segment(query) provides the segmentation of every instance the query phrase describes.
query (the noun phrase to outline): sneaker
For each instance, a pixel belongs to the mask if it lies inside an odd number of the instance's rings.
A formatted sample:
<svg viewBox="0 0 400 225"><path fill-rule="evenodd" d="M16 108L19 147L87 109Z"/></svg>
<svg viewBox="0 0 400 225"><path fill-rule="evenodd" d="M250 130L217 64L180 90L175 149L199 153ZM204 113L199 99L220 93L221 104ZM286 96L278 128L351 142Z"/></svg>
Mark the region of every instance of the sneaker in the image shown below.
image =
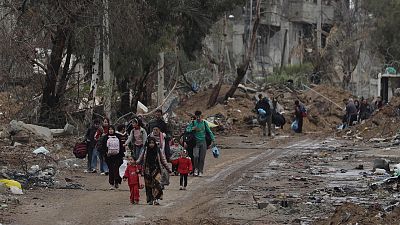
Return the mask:
<svg viewBox="0 0 400 225"><path fill-rule="evenodd" d="M153 201L146 202L149 204L147 205L153 205Z"/></svg>
<svg viewBox="0 0 400 225"><path fill-rule="evenodd" d="M199 170L195 169L193 174L194 176L198 176L198 171Z"/></svg>
<svg viewBox="0 0 400 225"><path fill-rule="evenodd" d="M179 190L184 190L182 186L180 186Z"/></svg>
<svg viewBox="0 0 400 225"><path fill-rule="evenodd" d="M104 175L108 176L109 174L109 172L104 172Z"/></svg>
<svg viewBox="0 0 400 225"><path fill-rule="evenodd" d="M116 187L112 186L111 185L110 190L115 190L115 188Z"/></svg>
<svg viewBox="0 0 400 225"><path fill-rule="evenodd" d="M100 175L105 175L105 172L101 172Z"/></svg>
<svg viewBox="0 0 400 225"><path fill-rule="evenodd" d="M200 177L204 176L203 175L203 173L201 172L197 175Z"/></svg>
<svg viewBox="0 0 400 225"><path fill-rule="evenodd" d="M158 199L154 201L153 204L156 205L160 205L159 200Z"/></svg>
<svg viewBox="0 0 400 225"><path fill-rule="evenodd" d="M119 187L118 183L117 183L114 185L117 190Z"/></svg>
<svg viewBox="0 0 400 225"><path fill-rule="evenodd" d="M97 172L96 169L94 169L88 172L92 173L96 173Z"/></svg>

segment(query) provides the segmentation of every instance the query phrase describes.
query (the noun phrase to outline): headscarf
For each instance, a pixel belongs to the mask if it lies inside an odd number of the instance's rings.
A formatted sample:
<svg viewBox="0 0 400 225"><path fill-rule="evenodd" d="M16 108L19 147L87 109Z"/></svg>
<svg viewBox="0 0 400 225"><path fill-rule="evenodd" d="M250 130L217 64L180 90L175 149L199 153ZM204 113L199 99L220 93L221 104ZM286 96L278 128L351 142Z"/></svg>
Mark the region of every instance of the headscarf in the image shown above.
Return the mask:
<svg viewBox="0 0 400 225"><path fill-rule="evenodd" d="M151 164L156 162L157 157L158 153L158 149L156 139L152 137L150 137L147 139L146 146L146 153L147 151L146 157L146 161ZM152 149L149 145L149 144L151 140L155 145Z"/></svg>

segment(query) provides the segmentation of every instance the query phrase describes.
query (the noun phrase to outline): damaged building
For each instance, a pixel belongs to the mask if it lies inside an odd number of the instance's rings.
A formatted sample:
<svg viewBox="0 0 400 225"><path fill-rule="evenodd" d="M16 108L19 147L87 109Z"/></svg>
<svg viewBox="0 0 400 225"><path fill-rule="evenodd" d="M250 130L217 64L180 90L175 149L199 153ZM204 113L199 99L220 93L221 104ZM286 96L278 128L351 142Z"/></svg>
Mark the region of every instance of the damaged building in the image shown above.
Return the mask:
<svg viewBox="0 0 400 225"><path fill-rule="evenodd" d="M318 46L323 48L325 40L324 33L328 33L333 23L334 13L335 9L334 5L335 1L309 0L267 0L262 2L261 11L261 18L252 68L252 72L254 76L261 75L265 75L273 72L273 68L279 67L285 65L301 64L307 60L308 55L315 51ZM232 50L232 58L236 60L235 64L239 63L245 51L245 44L248 39L251 32L251 25L252 21L249 19L254 17L255 1L249 1L246 6L233 12L232 27L231 39L229 43ZM321 29L317 29L320 25ZM251 12L250 8L254 9Z"/></svg>

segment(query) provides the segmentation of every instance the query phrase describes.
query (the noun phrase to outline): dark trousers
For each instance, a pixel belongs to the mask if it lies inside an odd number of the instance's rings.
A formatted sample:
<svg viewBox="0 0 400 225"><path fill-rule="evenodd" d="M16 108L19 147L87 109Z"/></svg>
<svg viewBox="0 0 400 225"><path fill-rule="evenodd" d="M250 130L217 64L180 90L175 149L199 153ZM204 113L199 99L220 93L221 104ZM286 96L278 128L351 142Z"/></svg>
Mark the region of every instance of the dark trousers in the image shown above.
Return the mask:
<svg viewBox="0 0 400 225"><path fill-rule="evenodd" d="M180 186L188 187L187 186L187 184L188 174L180 174Z"/></svg>
<svg viewBox="0 0 400 225"><path fill-rule="evenodd" d="M193 160L191 160L192 162L192 168L196 168L194 166L194 157L193 152L194 146L188 146L186 149L189 157Z"/></svg>
<svg viewBox="0 0 400 225"><path fill-rule="evenodd" d="M303 122L303 118L301 115L300 117L296 117L296 120L298 120L298 130L297 128L296 133L302 133Z"/></svg>
<svg viewBox="0 0 400 225"><path fill-rule="evenodd" d="M122 183L122 179L119 174L119 167L123 164L122 159L110 158L107 157L106 160L109 170L109 184L111 185L120 184Z"/></svg>
<svg viewBox="0 0 400 225"><path fill-rule="evenodd" d="M94 165L92 166L93 150L95 149L91 147L88 147L87 162L87 170L89 171L95 169L96 169L96 166L98 165Z"/></svg>

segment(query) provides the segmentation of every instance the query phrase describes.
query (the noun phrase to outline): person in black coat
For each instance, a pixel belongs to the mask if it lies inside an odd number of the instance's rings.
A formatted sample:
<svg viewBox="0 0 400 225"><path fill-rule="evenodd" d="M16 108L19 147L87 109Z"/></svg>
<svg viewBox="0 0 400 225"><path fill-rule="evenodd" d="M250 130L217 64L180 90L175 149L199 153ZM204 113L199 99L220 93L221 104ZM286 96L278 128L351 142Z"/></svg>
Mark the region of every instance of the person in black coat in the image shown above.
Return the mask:
<svg viewBox="0 0 400 225"><path fill-rule="evenodd" d="M120 183L122 183L122 179L119 174L119 168L123 163L124 151L124 146L121 140L120 134L116 133L115 131L116 131L114 126L110 126L107 135L101 137L99 141L103 142L101 144L101 150L102 148L101 154L103 154L105 158L105 160L109 169L109 183L111 186L110 190L111 189L118 188ZM110 143L112 138L117 138L119 143L119 147L118 145L119 150L117 154L110 154L110 148L112 144Z"/></svg>
<svg viewBox="0 0 400 225"><path fill-rule="evenodd" d="M85 136L86 141L87 145L87 169L85 172L94 172L96 168L96 165L92 165L93 150L94 150L96 143L95 137L96 133L100 126L100 121L99 119L95 119L93 122L93 124L88 129Z"/></svg>

